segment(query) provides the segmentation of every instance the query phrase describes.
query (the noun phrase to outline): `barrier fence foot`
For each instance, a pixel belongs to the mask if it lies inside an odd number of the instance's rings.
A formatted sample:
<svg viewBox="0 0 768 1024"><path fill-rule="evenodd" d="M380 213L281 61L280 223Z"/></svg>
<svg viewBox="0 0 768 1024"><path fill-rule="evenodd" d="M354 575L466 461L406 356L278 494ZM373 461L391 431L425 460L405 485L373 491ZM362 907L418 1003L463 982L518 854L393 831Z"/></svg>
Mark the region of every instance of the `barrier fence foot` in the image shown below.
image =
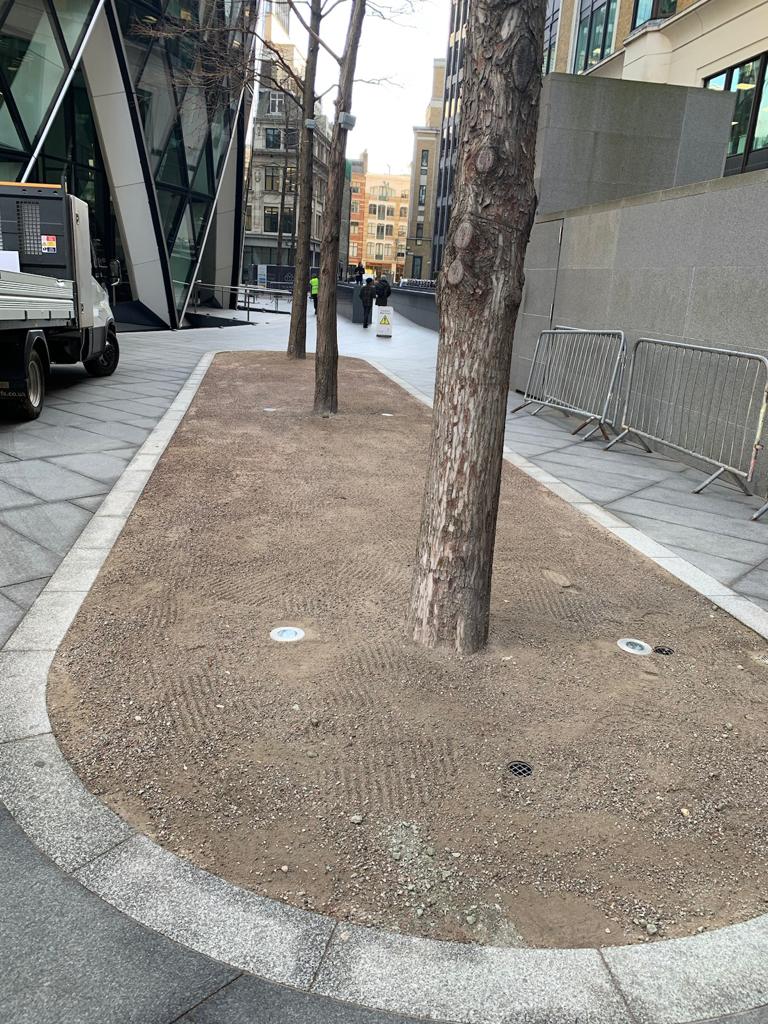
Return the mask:
<svg viewBox="0 0 768 1024"><path fill-rule="evenodd" d="M506 416L510 416L526 407L532 403L528 401L524 401L524 402L508 412Z"/></svg>
<svg viewBox="0 0 768 1024"><path fill-rule="evenodd" d="M720 467L703 482L700 485L693 489L692 493L696 494L700 493L708 486L715 481L726 472L725 467Z"/></svg>
<svg viewBox="0 0 768 1024"><path fill-rule="evenodd" d="M610 450L613 446L617 444L626 438L629 434L629 430L624 430L607 444L604 450L606 451Z"/></svg>
<svg viewBox="0 0 768 1024"><path fill-rule="evenodd" d="M762 516L768 509L768 502L766 502L751 516L751 520L755 521L762 517Z"/></svg>

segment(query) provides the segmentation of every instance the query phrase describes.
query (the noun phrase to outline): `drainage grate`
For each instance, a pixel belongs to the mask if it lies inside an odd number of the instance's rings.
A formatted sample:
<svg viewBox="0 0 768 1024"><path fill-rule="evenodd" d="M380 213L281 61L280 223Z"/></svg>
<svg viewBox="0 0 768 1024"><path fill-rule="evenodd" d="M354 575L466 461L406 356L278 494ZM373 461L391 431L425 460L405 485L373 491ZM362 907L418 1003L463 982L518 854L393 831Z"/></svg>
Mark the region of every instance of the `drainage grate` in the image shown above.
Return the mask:
<svg viewBox="0 0 768 1024"><path fill-rule="evenodd" d="M674 650L670 647L664 646L658 646L653 649L653 653L659 655L665 656L669 656L674 654Z"/></svg>
<svg viewBox="0 0 768 1024"><path fill-rule="evenodd" d="M507 765L507 772L514 777L522 778L525 777L530 777L533 773L533 768L531 764L523 761L514 760Z"/></svg>

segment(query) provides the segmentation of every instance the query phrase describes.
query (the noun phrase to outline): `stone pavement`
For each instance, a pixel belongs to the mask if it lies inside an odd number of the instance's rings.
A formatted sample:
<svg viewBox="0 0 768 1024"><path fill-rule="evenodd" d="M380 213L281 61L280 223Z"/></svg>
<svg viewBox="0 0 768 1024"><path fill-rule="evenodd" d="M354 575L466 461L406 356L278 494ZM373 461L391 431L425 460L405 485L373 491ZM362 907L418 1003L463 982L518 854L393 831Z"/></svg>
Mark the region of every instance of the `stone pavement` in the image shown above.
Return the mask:
<svg viewBox="0 0 768 1024"><path fill-rule="evenodd" d="M129 919L66 876L29 841L0 805L0 995L0 1020L5 1024L59 1024L187 1021L202 1024L416 1024L412 1020L362 1008L258 980L191 951ZM75 367L57 371L43 418L30 425L0 424L0 647L28 608L131 457L168 406L204 352L214 348L280 348L285 344L287 318L260 315L258 325L187 332L122 335L123 362L116 376L105 381L91 380ZM712 539L668 531L662 541L690 560L712 556L730 565L709 561L701 567L718 578L734 561L748 568L737 580L750 575L766 557L761 524L750 524L744 509L750 502L721 487L708 496L690 498L686 491L692 473L681 466L629 450L603 454L598 445L573 442L560 420L548 414L532 418L523 412L508 422L508 446L642 529L663 531L677 523ZM378 340L371 332L342 321L340 328L341 353L374 359L419 391L431 395L436 351L435 334L412 325L398 324L393 341ZM768 1012L765 1007L726 1018L733 1024L767 1024ZM690 511L714 517L697 521Z"/></svg>

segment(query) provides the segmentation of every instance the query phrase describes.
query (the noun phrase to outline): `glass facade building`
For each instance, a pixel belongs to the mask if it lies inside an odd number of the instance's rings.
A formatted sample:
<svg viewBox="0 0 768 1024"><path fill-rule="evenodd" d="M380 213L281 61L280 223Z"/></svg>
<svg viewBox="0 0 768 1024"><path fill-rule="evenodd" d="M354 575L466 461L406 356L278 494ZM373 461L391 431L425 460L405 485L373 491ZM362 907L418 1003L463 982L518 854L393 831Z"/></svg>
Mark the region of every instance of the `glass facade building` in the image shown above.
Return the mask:
<svg viewBox="0 0 768 1024"><path fill-rule="evenodd" d="M10 181L66 182L68 189L89 203L94 246L99 257L120 259L125 274L114 300L140 304L171 328L180 325L194 280L216 278L215 284L236 284L240 270L242 173L246 96L257 7L233 0L7 0L0 0L0 179ZM227 217L218 214L217 201L230 212Z"/></svg>

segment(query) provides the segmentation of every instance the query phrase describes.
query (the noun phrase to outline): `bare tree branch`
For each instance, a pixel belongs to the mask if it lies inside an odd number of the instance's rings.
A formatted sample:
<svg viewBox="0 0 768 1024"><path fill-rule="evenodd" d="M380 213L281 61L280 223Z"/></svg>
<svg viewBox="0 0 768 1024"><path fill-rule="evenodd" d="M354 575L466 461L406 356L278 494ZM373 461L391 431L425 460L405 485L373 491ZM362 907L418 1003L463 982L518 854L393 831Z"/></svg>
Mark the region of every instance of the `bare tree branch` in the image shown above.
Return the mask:
<svg viewBox="0 0 768 1024"><path fill-rule="evenodd" d="M298 10L296 0L286 0L291 10L295 13L297 18L301 24L306 30L309 35L317 39L318 42L340 66L343 61L328 45L320 36L319 33L315 33L310 27Z"/></svg>

